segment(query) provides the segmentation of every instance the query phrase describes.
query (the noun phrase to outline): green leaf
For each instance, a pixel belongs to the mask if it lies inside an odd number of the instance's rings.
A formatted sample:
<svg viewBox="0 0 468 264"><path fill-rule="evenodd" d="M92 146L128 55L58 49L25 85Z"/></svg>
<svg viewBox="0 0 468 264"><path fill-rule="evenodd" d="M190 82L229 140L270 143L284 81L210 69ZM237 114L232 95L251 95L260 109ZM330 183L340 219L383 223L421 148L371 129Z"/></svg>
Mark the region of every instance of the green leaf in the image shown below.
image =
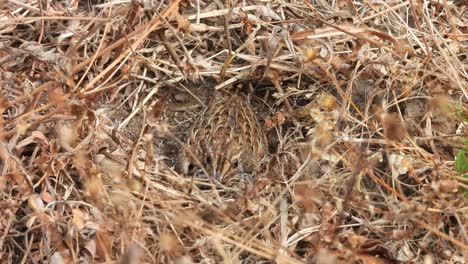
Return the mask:
<svg viewBox="0 0 468 264"><path fill-rule="evenodd" d="M464 137L463 137L459 139L461 140L460 141L464 144L468 146L468 138Z"/></svg>
<svg viewBox="0 0 468 264"><path fill-rule="evenodd" d="M463 173L468 171L468 159L467 154L465 150L462 150L458 152L458 153L455 160L455 170L460 173Z"/></svg>
<svg viewBox="0 0 468 264"><path fill-rule="evenodd" d="M468 189L467 188L463 188L462 186L461 190L463 194L463 195L467 200L468 198Z"/></svg>

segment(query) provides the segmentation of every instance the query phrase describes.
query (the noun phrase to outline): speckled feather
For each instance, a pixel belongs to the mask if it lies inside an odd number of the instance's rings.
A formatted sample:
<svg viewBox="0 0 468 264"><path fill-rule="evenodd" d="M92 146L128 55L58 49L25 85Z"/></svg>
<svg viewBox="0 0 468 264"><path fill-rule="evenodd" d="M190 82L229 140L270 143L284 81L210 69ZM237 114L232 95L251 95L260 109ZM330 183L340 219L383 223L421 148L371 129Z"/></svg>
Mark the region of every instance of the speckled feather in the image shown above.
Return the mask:
<svg viewBox="0 0 468 264"><path fill-rule="evenodd" d="M266 153L266 136L256 117L246 97L238 94L231 95L216 93L215 97L210 103L206 109L204 109L191 128L187 143L191 150L197 157L204 167L207 172L221 182L227 181L236 175L245 174L252 175ZM185 165L187 173L190 163L194 168L198 167L192 159L185 155Z"/></svg>

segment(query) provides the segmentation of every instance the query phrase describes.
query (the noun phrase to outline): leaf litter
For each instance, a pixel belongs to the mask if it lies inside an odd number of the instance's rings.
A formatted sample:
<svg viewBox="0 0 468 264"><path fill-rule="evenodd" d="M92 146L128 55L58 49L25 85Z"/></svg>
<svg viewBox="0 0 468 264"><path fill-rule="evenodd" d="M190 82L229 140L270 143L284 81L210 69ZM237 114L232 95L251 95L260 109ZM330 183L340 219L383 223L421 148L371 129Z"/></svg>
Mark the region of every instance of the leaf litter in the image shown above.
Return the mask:
<svg viewBox="0 0 468 264"><path fill-rule="evenodd" d="M0 196L0 263L343 263L464 263L468 257L468 182L466 174L467 69L468 13L464 1L180 1L25 1L3 1L0 5ZM225 185L213 179L186 174L177 168L182 151L190 151L186 144L190 127L199 114L214 98L215 91L245 94L268 137L267 153L252 181Z"/></svg>

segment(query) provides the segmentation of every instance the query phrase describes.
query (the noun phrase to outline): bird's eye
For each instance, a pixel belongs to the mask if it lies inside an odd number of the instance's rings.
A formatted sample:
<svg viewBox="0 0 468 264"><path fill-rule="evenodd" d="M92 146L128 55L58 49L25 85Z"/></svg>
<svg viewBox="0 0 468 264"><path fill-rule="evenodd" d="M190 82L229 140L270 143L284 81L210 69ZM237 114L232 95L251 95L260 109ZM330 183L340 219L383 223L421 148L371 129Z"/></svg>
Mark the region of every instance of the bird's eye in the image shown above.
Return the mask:
<svg viewBox="0 0 468 264"><path fill-rule="evenodd" d="M233 160L232 163L233 167L238 167L239 165L239 160L237 159Z"/></svg>

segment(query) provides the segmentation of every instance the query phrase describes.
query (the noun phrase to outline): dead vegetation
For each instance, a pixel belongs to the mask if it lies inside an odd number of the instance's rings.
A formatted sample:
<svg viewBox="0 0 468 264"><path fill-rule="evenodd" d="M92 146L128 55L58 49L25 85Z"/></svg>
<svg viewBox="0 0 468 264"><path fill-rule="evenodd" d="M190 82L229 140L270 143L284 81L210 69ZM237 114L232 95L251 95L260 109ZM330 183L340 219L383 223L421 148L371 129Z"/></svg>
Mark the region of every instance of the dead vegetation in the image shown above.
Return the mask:
<svg viewBox="0 0 468 264"><path fill-rule="evenodd" d="M0 170L0 263L429 263L464 263L468 256L468 180L464 174L468 169L466 137L468 71L468 14L466 1L348 1L285 1L146 1L0 0ZM194 177L176 169L177 158L187 145L189 127L212 97L214 90L248 95L258 119L268 138L268 156L251 184L225 185L214 180Z"/></svg>

